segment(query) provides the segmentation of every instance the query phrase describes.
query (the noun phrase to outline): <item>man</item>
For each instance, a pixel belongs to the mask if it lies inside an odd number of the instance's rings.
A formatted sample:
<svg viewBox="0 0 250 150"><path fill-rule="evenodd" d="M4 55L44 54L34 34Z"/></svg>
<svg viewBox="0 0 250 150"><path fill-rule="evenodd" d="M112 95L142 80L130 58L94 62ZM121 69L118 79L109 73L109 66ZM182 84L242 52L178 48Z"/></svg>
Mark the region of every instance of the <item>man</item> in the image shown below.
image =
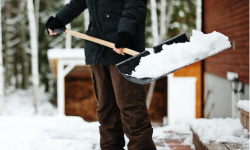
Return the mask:
<svg viewBox="0 0 250 150"><path fill-rule="evenodd" d="M89 41L85 41L85 48L86 64L90 64L91 68L98 108L97 109L97 117L100 124L100 136L101 134L100 145L102 150L122 150L125 144L124 137L124 132L129 139L128 148L130 150L156 150L155 146L152 140L152 129L145 101L146 95L146 91L145 86L133 83L125 79L119 72L115 65L117 63L127 59L132 56L123 54L122 48L126 47L141 52L145 50L145 29L146 7L146 0L71 0L71 2L63 7L56 15L56 17L50 17L46 25L47 28L50 35L54 35L57 33L53 33L53 29L59 28L63 28L87 8L90 15L90 22L86 34L115 43L113 50Z"/></svg>

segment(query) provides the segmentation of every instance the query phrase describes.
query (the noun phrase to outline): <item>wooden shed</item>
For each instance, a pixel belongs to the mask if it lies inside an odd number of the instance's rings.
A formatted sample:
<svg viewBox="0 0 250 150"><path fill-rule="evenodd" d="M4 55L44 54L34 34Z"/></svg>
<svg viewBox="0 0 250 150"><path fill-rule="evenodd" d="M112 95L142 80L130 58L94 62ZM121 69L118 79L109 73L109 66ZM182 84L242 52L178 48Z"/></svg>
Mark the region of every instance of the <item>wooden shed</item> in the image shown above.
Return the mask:
<svg viewBox="0 0 250 150"><path fill-rule="evenodd" d="M84 49L48 49L48 55L50 67L54 75L57 79L57 97L58 113L63 115L74 116L78 116L82 117L85 121L97 121L96 114L96 100L95 100L93 87L91 79L91 73L90 66L85 64L85 60Z"/></svg>

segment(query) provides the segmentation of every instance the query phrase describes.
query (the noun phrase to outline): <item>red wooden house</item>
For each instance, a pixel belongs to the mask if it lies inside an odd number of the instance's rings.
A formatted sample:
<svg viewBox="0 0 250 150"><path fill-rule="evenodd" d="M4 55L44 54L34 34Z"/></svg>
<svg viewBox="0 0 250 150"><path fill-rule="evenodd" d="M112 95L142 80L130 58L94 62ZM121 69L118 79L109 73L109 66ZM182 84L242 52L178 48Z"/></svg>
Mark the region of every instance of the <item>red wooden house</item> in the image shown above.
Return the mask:
<svg viewBox="0 0 250 150"><path fill-rule="evenodd" d="M206 102L205 112L206 116L210 118L215 117L237 117L237 115L232 112L237 113L236 108L236 104L239 99L249 99L249 0L223 0L219 1L215 0L203 0L202 8L203 12L203 33L209 33L213 31L217 31L229 37L232 47L229 49L209 58L205 59L202 63L204 98L204 102ZM245 85L243 86L238 86L237 92L232 91L231 84L235 84L227 78L228 72L232 72L238 74L239 85Z"/></svg>

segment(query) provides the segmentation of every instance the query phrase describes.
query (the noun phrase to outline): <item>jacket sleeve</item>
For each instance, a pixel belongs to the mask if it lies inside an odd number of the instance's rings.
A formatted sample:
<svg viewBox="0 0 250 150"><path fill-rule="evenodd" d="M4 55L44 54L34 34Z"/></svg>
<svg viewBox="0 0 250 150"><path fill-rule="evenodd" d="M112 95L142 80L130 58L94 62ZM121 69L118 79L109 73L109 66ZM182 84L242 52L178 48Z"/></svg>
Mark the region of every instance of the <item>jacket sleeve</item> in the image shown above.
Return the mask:
<svg viewBox="0 0 250 150"><path fill-rule="evenodd" d="M118 27L118 34L122 32L124 32L132 36L134 36L137 26L141 24L142 21L145 21L147 8L145 0L124 0L124 5L122 13Z"/></svg>
<svg viewBox="0 0 250 150"><path fill-rule="evenodd" d="M80 15L87 7L86 2L86 0L71 0L69 4L65 5L56 15L57 18L65 25L69 23L74 19Z"/></svg>

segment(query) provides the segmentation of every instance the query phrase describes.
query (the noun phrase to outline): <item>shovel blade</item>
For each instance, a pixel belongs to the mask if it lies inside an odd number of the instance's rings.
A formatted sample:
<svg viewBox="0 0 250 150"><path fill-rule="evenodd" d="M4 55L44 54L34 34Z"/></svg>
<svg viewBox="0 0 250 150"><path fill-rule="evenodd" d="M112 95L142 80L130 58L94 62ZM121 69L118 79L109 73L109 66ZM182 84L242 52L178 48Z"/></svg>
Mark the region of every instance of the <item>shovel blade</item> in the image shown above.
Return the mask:
<svg viewBox="0 0 250 150"><path fill-rule="evenodd" d="M148 51L144 51L139 54L126 60L116 64L116 66L121 74L128 80L135 83L143 85L150 83L167 75L177 70L175 70L166 74L160 76L156 78L137 78L130 76L135 69L135 67L139 65L141 58L146 56L150 54ZM161 51L162 49L162 45L165 44L169 45L174 43L178 43L183 42L181 43L188 42L187 36L183 33L170 39L160 44L153 47L154 51L154 53L157 53Z"/></svg>
<svg viewBox="0 0 250 150"><path fill-rule="evenodd" d="M142 57L149 55L151 53L148 51L144 51L139 54L128 59L121 62L117 64L116 65L116 66L121 74L128 80L135 83L144 85L145 84L152 82L153 78L146 78L140 79L130 76L132 73L132 71L134 71L136 66L138 66L141 58Z"/></svg>

